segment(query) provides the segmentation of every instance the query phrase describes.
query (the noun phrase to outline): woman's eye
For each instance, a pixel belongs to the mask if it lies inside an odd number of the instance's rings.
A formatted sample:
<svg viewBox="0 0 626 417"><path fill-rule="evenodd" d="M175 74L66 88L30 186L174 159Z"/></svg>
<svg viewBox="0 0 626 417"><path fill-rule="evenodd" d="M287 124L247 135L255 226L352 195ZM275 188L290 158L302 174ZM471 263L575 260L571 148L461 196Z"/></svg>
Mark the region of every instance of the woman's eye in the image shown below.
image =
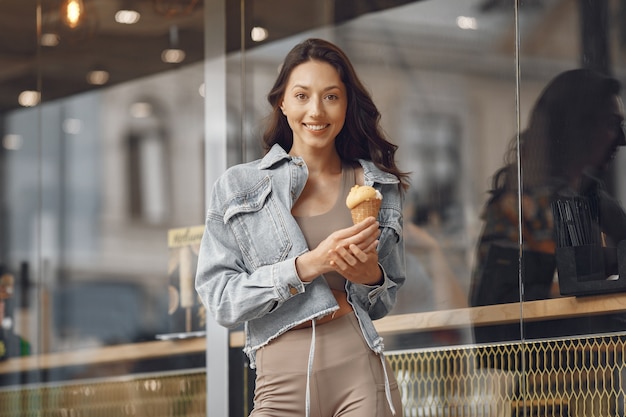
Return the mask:
<svg viewBox="0 0 626 417"><path fill-rule="evenodd" d="M327 97L328 100L337 100L338 98L338 96L333 94L329 95Z"/></svg>
<svg viewBox="0 0 626 417"><path fill-rule="evenodd" d="M306 95L302 93L299 93L294 96L299 100L303 100L306 99Z"/></svg>

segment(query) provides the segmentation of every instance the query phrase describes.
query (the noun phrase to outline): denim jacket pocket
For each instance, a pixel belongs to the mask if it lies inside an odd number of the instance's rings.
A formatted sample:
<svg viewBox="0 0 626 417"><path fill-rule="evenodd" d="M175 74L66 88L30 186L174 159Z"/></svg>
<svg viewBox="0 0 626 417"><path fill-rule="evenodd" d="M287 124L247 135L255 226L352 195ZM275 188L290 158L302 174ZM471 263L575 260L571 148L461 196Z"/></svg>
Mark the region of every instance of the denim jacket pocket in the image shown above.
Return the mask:
<svg viewBox="0 0 626 417"><path fill-rule="evenodd" d="M224 215L224 222L229 225L246 260L252 272L262 265L271 265L286 259L292 246L284 218L282 206L276 199L272 192L272 184L270 176L264 178L252 187L239 193L230 200Z"/></svg>

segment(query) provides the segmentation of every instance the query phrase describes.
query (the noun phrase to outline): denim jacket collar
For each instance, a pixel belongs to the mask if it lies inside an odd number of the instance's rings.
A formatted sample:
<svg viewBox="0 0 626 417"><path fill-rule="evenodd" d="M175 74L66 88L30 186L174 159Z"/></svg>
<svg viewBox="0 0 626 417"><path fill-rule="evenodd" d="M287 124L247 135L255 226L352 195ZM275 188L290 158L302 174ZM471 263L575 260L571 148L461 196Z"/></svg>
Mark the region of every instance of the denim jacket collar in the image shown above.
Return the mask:
<svg viewBox="0 0 626 417"><path fill-rule="evenodd" d="M259 170L265 169L269 169L275 164L283 160L289 160L294 158L286 152L280 145L274 144L270 150L267 153L261 160L258 166Z"/></svg>
<svg viewBox="0 0 626 417"><path fill-rule="evenodd" d="M364 172L365 185L373 185L374 183L385 184L397 184L399 181L395 175L382 171L371 161L360 159L358 161L363 168ZM290 156L279 144L274 144L267 154L263 157L258 165L259 169L269 169L277 163L284 160L299 159L302 158Z"/></svg>

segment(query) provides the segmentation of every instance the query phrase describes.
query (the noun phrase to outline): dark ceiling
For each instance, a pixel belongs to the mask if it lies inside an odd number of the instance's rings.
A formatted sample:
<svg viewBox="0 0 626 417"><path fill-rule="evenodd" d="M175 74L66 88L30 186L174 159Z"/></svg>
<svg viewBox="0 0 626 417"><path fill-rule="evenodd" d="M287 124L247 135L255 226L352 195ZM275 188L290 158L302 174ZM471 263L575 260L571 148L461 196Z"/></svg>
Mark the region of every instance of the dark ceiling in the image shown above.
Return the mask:
<svg viewBox="0 0 626 417"><path fill-rule="evenodd" d="M202 0L85 0L87 23L79 30L70 31L59 21L62 0L0 0L0 114L19 107L17 98L22 90L41 90L41 100L45 102L97 88L87 82L86 73L96 68L105 69L111 74L107 86L174 69L173 65L187 65L204 59L204 13ZM265 43L331 23L341 23L367 13L398 6L412 2L408 0L344 0L324 3L308 0L248 0L243 2L227 0L226 5L226 51L231 52L242 48L241 33L248 34L253 26L260 25L270 29L270 36ZM167 47L171 38L171 29L177 27L179 45L187 54L182 64L165 64L160 59L161 51ZM114 15L122 4L130 5L141 13L141 19L135 25L125 25L114 22ZM168 16L158 12L156 3L163 5L182 3L195 3L186 16L181 13ZM59 37L58 46L38 46L38 22L41 22L41 33L56 33ZM257 45L246 36L244 48L251 49ZM334 4L330 15L319 4Z"/></svg>

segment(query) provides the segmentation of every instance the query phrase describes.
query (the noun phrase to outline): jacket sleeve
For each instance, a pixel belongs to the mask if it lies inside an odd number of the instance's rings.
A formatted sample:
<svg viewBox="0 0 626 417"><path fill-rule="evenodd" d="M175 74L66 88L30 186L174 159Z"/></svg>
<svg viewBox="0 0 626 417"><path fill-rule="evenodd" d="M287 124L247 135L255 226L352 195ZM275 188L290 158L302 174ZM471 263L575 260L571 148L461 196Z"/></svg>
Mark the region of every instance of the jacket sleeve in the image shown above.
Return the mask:
<svg viewBox="0 0 626 417"><path fill-rule="evenodd" d="M383 281L380 285L374 286L351 284L351 297L352 301L359 304L369 315L372 321L386 316L393 308L397 298L397 292L406 280L404 245L402 230L401 196L397 196L398 205L384 207L380 209L385 211L385 215L380 217L381 227L382 228L379 245L379 266L383 274ZM387 190L383 195L389 195Z"/></svg>
<svg viewBox="0 0 626 417"><path fill-rule="evenodd" d="M253 271L249 269L229 223L224 223L224 216L217 210L208 209L204 232L199 253L195 285L200 299L218 323L226 327L234 327L246 321L263 316L276 309L287 300L305 291L303 284L298 277L295 266L295 256L269 265L260 266Z"/></svg>

